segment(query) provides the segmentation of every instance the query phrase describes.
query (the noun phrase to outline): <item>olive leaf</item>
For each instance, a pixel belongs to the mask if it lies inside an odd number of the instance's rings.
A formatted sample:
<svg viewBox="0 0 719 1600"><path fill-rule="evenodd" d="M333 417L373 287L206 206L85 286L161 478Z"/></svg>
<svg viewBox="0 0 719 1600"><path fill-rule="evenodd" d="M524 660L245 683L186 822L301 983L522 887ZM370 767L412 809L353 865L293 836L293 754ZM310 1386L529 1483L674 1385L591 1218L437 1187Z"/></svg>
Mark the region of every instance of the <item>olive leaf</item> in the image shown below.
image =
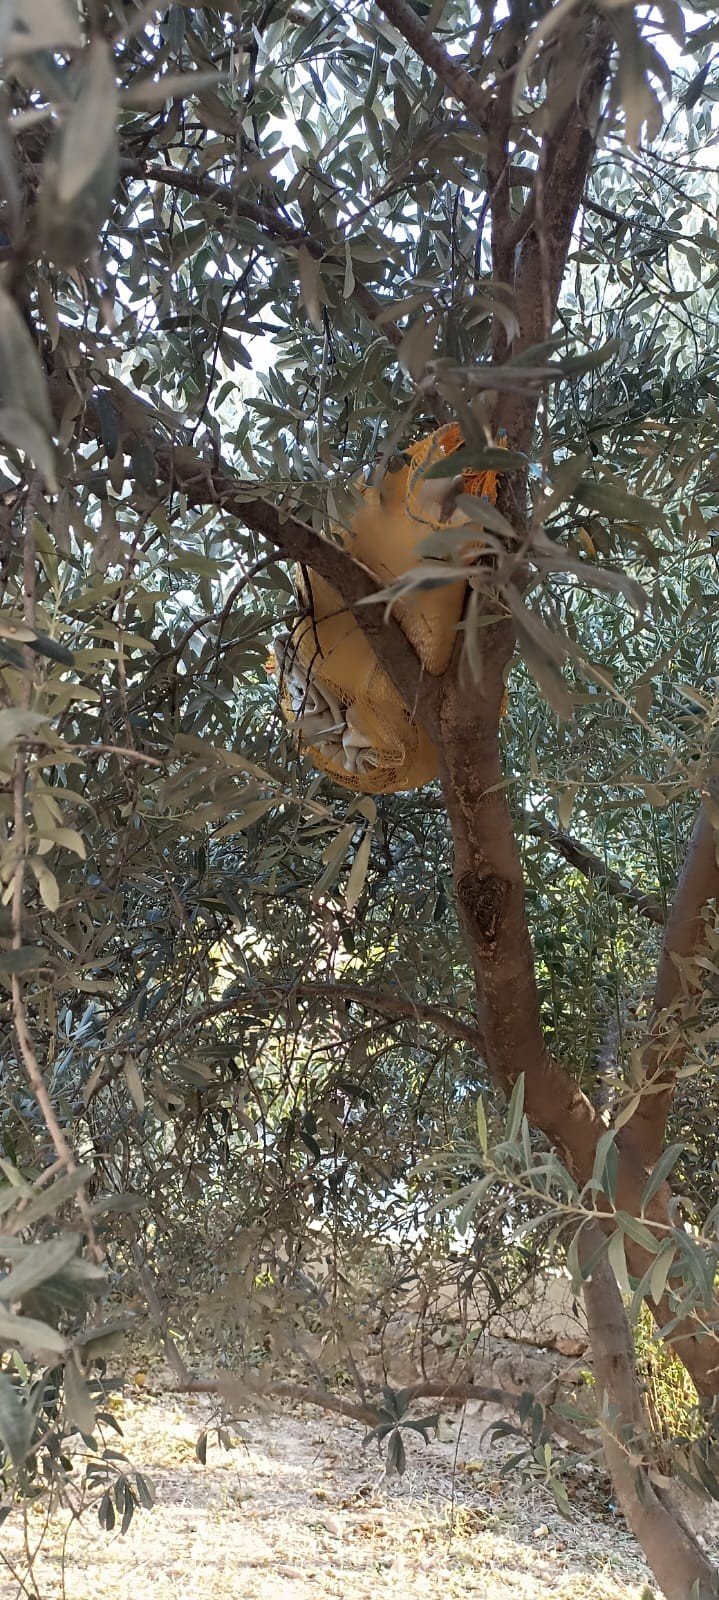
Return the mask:
<svg viewBox="0 0 719 1600"><path fill-rule="evenodd" d="M17 306L6 290L0 287L0 435L9 443L23 450L42 474L50 491L55 489L55 478L52 439L54 425L45 376L36 347L29 330Z"/></svg>
<svg viewBox="0 0 719 1600"><path fill-rule="evenodd" d="M118 101L112 54L103 39L95 39L85 52L76 75L68 82L74 92L60 129L50 144L44 163L37 207L37 219L41 245L49 257L60 265L71 266L83 261L96 247L99 231L107 215L117 179L118 161L116 124Z"/></svg>

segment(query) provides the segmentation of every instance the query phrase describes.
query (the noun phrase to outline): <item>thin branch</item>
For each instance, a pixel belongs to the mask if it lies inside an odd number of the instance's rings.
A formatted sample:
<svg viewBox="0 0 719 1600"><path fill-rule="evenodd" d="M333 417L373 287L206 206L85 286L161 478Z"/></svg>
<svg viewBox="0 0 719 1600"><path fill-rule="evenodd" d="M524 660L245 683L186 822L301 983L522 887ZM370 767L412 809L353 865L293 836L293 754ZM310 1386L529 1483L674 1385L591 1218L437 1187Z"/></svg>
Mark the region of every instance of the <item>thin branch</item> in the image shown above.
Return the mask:
<svg viewBox="0 0 719 1600"><path fill-rule="evenodd" d="M261 1005L282 1005L293 999L322 999L331 1004L354 1004L396 1020L409 1020L431 1026L452 1040L469 1045L481 1054L482 1048L481 1034L476 1024L466 1023L433 1005L417 1001L412 998L381 991L373 991L351 983L339 982L326 983L299 979L283 984L268 984L257 989L248 989L202 1009L191 1021L206 1020L229 1011ZM176 1031L184 1031L188 1025L186 1021Z"/></svg>
<svg viewBox="0 0 719 1600"><path fill-rule="evenodd" d="M326 1000L331 1004L364 1006L364 1011L377 1011L382 1015L402 1021L422 1022L437 1029L441 1034L482 1053L482 1037L476 1024L462 1021L436 1005L428 1005L407 995L384 994L383 990L364 989L361 984L348 984L341 982L326 984L299 979L287 984L269 984L261 990L251 989L215 1003L225 1011L252 1005L281 1005L289 1000ZM206 1008L205 1019L210 1014L220 1014L214 1009Z"/></svg>
<svg viewBox="0 0 719 1600"><path fill-rule="evenodd" d="M242 197L233 187L221 184L206 176L167 165L149 164L136 159L126 159L121 162L121 170L126 176L144 179L178 189L215 204L230 216L242 217L252 221L269 237L295 246L304 245L313 257L318 260L333 252L332 239L322 240L302 226L294 224L273 208ZM376 324L386 307L356 276L352 296L359 308L371 323ZM398 345L404 335L395 322L384 320L380 330L391 344Z"/></svg>
<svg viewBox="0 0 719 1600"><path fill-rule="evenodd" d="M663 906L655 896L644 893L631 883L626 883L620 874L611 869L601 857L570 835L556 828L547 820L534 814L526 814L527 831L546 840L564 859L584 876L601 882L609 894L633 908L638 914L663 927L666 920Z"/></svg>
<svg viewBox="0 0 719 1600"><path fill-rule="evenodd" d="M235 992L222 999L201 1006L172 1027L163 1031L163 1043L170 1042L179 1035L187 1036L192 1030L216 1019L244 1010L271 1007L279 1010L295 999L321 999L330 1004L354 1004L395 1021L412 1021L418 1024L432 1027L447 1038L470 1047L479 1055L483 1055L482 1036L476 1023L466 1022L436 1006L417 1001L412 998L347 983L327 983L293 978L284 984L270 983ZM121 1074L122 1064L110 1066L89 1085L85 1098L75 1107L77 1114L84 1114L93 1099Z"/></svg>
<svg viewBox="0 0 719 1600"><path fill-rule="evenodd" d="M329 1392L289 1381L263 1382L254 1375L243 1373L242 1377L226 1377L214 1380L191 1380L173 1387L173 1392L216 1395L233 1405L246 1403L248 1395L271 1400L280 1398L322 1409L362 1423L371 1430L382 1420L379 1408L350 1401ZM440 1399L448 1405L457 1404L463 1405L470 1401L501 1406L510 1411L517 1409L521 1401L521 1393L471 1382L462 1383L420 1380L403 1391L409 1402L426 1399ZM570 1446L586 1455L596 1454L596 1448L590 1439L569 1421L559 1416L553 1408L547 1408L544 1417L545 1429L565 1439Z"/></svg>
<svg viewBox="0 0 719 1600"><path fill-rule="evenodd" d="M305 998L321 998L333 1003L337 1002L357 1004L365 1009L376 1011L390 1018L409 1020L430 1025L454 1041L468 1044L479 1053L482 1054L482 1039L477 1023L467 1023L436 1006L399 995L365 989L361 986L343 982L323 983L301 980L292 986L291 992Z"/></svg>
<svg viewBox="0 0 719 1600"><path fill-rule="evenodd" d="M67 748L74 753L81 752L89 758L105 754L114 755L130 763L151 765L156 768L165 768L167 761L157 758L133 748L107 743L96 743L89 745L71 744Z"/></svg>
<svg viewBox="0 0 719 1600"><path fill-rule="evenodd" d="M484 127L492 102L492 95L476 81L456 59L452 57L421 20L407 0L376 0L379 8L420 58L433 72L448 92L463 105L478 124Z"/></svg>
<svg viewBox="0 0 719 1600"><path fill-rule="evenodd" d="M151 1317L156 1327L169 1363L172 1367L180 1386L185 1385L189 1379L189 1372L176 1342L169 1331L156 1288L154 1279L143 1250L137 1238L131 1240L131 1250L140 1281L144 1288Z"/></svg>
<svg viewBox="0 0 719 1600"><path fill-rule="evenodd" d="M13 972L11 979L13 1021L21 1058L27 1077L51 1139L58 1161L69 1175L78 1171L73 1153L56 1113L37 1058L29 1026L20 976ZM20 741L16 753L13 777L13 841L15 857L11 910L13 951L22 949L23 937L26 838L25 827L25 808L27 773L27 748ZM23 552L24 619L27 626L35 633L35 547L32 524L41 485L37 477L31 482L26 502ZM83 1186L77 1192L77 1204L86 1229L90 1253L100 1262L104 1257L97 1243L91 1209ZM26 650L22 705L27 709L32 699L34 659L31 651Z"/></svg>

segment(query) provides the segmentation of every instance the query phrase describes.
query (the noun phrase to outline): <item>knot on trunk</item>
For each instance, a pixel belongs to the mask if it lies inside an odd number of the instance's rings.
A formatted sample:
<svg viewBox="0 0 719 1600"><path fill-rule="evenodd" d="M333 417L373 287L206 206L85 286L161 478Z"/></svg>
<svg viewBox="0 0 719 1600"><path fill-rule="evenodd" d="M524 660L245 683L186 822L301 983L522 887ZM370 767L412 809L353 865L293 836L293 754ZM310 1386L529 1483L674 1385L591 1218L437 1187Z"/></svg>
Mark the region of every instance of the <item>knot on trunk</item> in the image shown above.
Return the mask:
<svg viewBox="0 0 719 1600"><path fill-rule="evenodd" d="M508 886L507 881L494 875L479 876L471 871L460 876L457 886L457 892L460 909L469 923L474 938L479 941L485 951L492 951L501 922Z"/></svg>

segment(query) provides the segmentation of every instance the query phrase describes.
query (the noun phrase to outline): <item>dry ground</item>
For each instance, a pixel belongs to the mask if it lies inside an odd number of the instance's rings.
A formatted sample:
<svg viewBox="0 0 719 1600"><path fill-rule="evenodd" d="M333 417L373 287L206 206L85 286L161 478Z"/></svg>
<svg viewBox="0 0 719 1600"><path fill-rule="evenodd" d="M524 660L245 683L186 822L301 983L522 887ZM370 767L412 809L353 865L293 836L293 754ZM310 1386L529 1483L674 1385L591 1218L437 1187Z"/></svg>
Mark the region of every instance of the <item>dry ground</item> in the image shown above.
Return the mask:
<svg viewBox="0 0 719 1600"><path fill-rule="evenodd" d="M648 1576L632 1540L607 1501L599 1475L572 1478L578 1513L572 1523L563 1520L543 1488L528 1492L501 1476L502 1450L482 1439L487 1417L456 1412L443 1419L440 1440L426 1449L420 1440L409 1442L407 1475L387 1481L376 1448L363 1449L361 1426L307 1412L249 1409L241 1439L228 1452L211 1442L205 1467L195 1457L195 1441L211 1414L208 1401L134 1392L113 1402L129 1460L153 1479L158 1497L155 1510L137 1513L126 1536L101 1531L93 1508L74 1524L62 1510L53 1517L33 1569L35 1582L22 1589L6 1563L22 1570L23 1526L18 1512L1 1529L0 1600L37 1594L41 1600L250 1600L561 1600L638 1600ZM37 1510L28 1517L29 1544L34 1545L44 1524Z"/></svg>

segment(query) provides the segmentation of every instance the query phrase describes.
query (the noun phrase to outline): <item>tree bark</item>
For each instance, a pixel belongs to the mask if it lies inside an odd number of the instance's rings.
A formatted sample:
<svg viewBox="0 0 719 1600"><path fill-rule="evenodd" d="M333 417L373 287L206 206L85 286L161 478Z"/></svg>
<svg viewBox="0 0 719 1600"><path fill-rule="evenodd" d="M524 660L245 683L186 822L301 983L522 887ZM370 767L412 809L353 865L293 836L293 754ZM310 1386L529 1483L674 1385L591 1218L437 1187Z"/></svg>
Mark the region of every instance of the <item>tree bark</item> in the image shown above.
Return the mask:
<svg viewBox="0 0 719 1600"><path fill-rule="evenodd" d="M549 1056L543 1036L532 949L526 914L522 866L507 801L499 744L499 711L504 685L503 671L514 643L510 627L499 616L495 626L482 629L480 683L470 687L460 681L459 671L443 688L439 720L439 746L443 789L454 840L456 900L477 985L479 1027L484 1043L485 1059L496 1081L507 1092L524 1073L526 1110L531 1122L550 1138L581 1182L591 1175L597 1141L604 1128L601 1118L569 1074Z"/></svg>
<svg viewBox="0 0 719 1600"><path fill-rule="evenodd" d="M600 1258L583 1290L592 1350L600 1422L606 1460L623 1514L668 1600L715 1600L719 1593L719 1572L702 1549L684 1517L667 1492L654 1481L648 1467L647 1430L636 1370L631 1330L614 1275L604 1255ZM579 1253L587 1261L601 1240L597 1229L583 1230Z"/></svg>
<svg viewBox="0 0 719 1600"><path fill-rule="evenodd" d="M681 963L689 961L700 952L705 936L708 902L719 902L719 865L717 836L706 806L702 804L699 810L667 921L657 975L652 1016L640 1062L645 1081L637 1109L620 1133L617 1146L627 1148L650 1171L661 1153L678 1072L686 1056L687 1044L682 1028L684 1013L695 1008L691 985L683 981Z"/></svg>

